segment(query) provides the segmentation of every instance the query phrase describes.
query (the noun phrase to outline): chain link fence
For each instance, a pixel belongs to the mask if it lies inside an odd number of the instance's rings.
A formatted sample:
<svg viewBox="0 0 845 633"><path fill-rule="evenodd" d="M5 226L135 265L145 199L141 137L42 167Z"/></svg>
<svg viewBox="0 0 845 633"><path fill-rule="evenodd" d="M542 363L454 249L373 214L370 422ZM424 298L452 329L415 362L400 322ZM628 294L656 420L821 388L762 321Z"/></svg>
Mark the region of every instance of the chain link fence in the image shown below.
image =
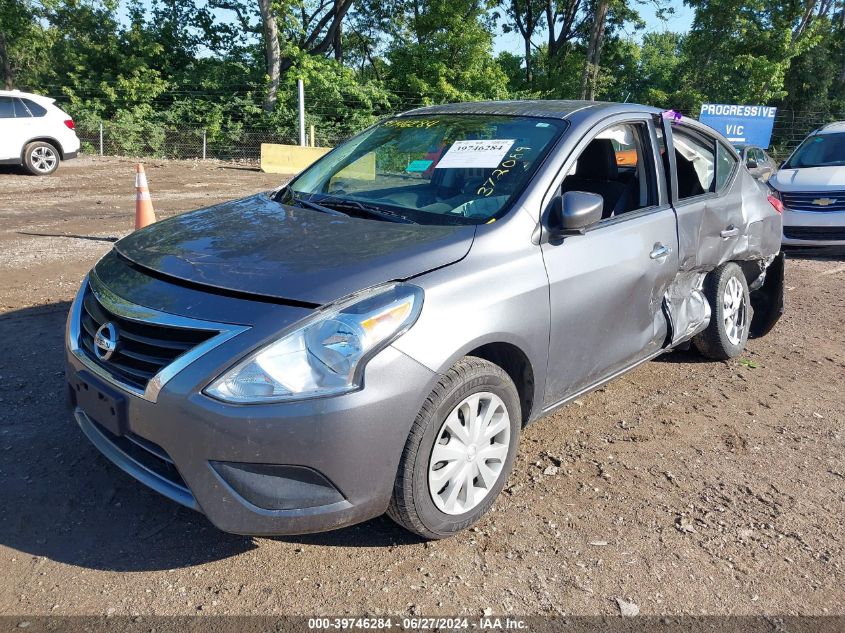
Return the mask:
<svg viewBox="0 0 845 633"><path fill-rule="evenodd" d="M212 134L206 129L197 129L158 125L146 125L142 131L127 130L124 126L106 121L95 125L76 125L76 132L82 144L82 153L90 155L125 156L186 159L259 160L261 143L298 144L298 134L268 129L238 129L219 134Z"/></svg>
<svg viewBox="0 0 845 633"><path fill-rule="evenodd" d="M105 155L192 159L259 160L261 143L299 144L298 131L290 129L282 130L267 128L234 128L221 131L162 125L152 123L130 126L117 122L105 121L94 125L77 124L76 132L82 142L82 152L91 155ZM804 112L778 110L775 120L770 153L777 159L785 159L809 133L827 123L838 120L845 120L845 112ZM318 126L315 131L315 146L330 147L343 139L321 134Z"/></svg>
<svg viewBox="0 0 845 633"><path fill-rule="evenodd" d="M831 122L845 120L845 111L837 112L825 112L778 110L775 119L770 152L777 160L785 160L809 133Z"/></svg>

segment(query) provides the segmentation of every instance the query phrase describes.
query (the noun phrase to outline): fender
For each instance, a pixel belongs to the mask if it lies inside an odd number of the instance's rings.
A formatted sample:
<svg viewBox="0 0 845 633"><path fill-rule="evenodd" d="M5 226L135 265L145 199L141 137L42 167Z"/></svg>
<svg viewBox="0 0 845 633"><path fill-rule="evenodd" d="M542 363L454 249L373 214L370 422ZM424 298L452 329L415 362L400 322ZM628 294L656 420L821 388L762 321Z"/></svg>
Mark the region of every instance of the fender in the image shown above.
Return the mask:
<svg viewBox="0 0 845 633"><path fill-rule="evenodd" d="M20 157L21 165L24 161L24 155L26 148L30 143L38 141L48 143L55 147L59 153L60 160L65 160L65 152L61 142L52 137L40 135L37 135L26 140L22 145Z"/></svg>

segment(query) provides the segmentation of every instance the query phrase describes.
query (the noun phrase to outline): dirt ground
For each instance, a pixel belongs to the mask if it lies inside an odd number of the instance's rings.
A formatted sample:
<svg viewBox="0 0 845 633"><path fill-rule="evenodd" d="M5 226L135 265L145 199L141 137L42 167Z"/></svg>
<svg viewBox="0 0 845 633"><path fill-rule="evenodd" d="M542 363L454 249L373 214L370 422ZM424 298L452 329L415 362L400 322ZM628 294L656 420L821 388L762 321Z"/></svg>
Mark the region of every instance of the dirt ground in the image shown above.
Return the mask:
<svg viewBox="0 0 845 633"><path fill-rule="evenodd" d="M62 339L67 306L87 269L110 248L110 238L127 234L133 223L133 164L130 160L84 158L64 164L55 176L41 180L6 168L0 176L0 614L482 614L619 614L617 599L635 603L643 614L845 614L845 428L845 254L793 255L787 265L787 313L768 338L751 341L746 354L735 362L705 362L692 353L674 353L646 365L525 430L516 467L493 512L472 530L448 540L423 544L383 518L336 532L300 537L254 539L220 533L202 517L146 490L99 455L71 420L64 406ZM245 166L208 162L154 161L146 164L153 200L160 217L276 186L280 179Z"/></svg>

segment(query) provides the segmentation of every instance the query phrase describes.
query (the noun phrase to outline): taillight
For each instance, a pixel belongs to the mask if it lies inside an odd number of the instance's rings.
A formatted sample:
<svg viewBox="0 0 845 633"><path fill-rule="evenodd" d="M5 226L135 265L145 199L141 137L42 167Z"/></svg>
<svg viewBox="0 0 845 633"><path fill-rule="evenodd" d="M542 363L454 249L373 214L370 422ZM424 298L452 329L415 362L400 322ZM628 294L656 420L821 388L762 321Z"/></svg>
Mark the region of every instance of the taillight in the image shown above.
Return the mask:
<svg viewBox="0 0 845 633"><path fill-rule="evenodd" d="M773 195L768 195L767 197L769 202L774 208L778 213L782 214L784 211L784 206L781 200Z"/></svg>
<svg viewBox="0 0 845 633"><path fill-rule="evenodd" d="M64 121L64 123L67 128L71 129L71 130L75 129L75 125L72 119L68 119Z"/></svg>

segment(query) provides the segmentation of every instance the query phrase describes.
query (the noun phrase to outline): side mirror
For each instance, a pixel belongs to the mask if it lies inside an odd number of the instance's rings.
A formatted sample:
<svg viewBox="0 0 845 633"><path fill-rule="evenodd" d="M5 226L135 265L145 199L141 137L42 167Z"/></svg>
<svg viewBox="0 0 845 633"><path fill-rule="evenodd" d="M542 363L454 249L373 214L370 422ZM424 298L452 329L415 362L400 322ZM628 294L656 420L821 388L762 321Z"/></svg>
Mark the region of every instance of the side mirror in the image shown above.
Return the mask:
<svg viewBox="0 0 845 633"><path fill-rule="evenodd" d="M602 195L579 191L569 191L554 198L550 205L547 223L552 236L558 238L568 234L583 234L588 227L596 223L602 219L604 203Z"/></svg>
<svg viewBox="0 0 845 633"><path fill-rule="evenodd" d="M758 168L758 163L753 159L749 159L746 161L746 165L748 169L754 169Z"/></svg>

